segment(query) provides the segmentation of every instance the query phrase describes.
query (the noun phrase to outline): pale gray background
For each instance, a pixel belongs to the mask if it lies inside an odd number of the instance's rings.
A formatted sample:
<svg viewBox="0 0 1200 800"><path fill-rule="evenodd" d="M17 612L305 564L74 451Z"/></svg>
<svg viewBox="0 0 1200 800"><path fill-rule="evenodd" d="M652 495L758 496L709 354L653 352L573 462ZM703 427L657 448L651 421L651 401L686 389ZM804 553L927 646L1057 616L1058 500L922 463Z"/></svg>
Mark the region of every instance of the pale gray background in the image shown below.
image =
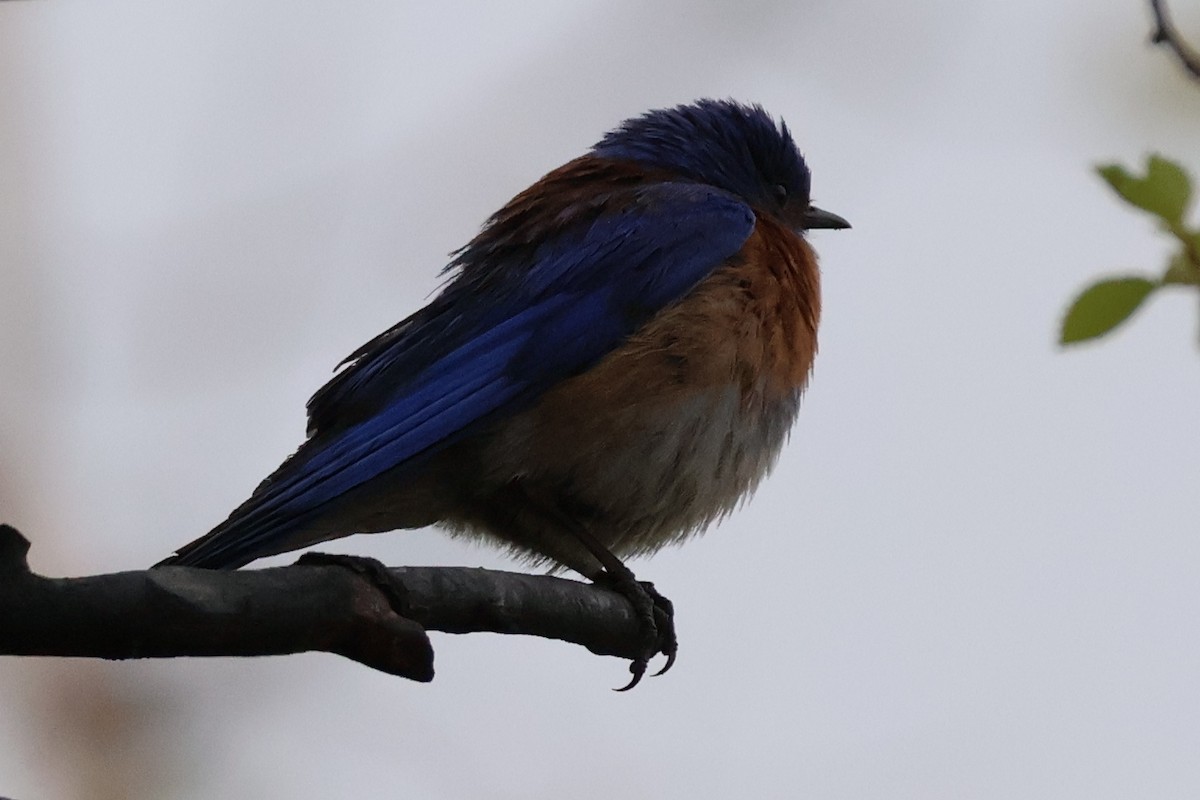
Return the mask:
<svg viewBox="0 0 1200 800"><path fill-rule="evenodd" d="M420 687L330 656L119 664L0 660L0 794L20 798L376 798L1185 798L1200 795L1200 424L1200 360L1194 292L1168 292L1107 343L1062 354L1052 342L1066 300L1098 274L1159 267L1167 248L1148 219L1125 211L1093 175L1092 163L1161 150L1200 170L1200 94L1165 53L1146 46L1150 18L1140 1L602 3L2 3L0 23L0 516L33 538L33 567L50 575L144 567L221 519L303 436L303 404L345 354L428 299L446 256L507 198L636 112L708 95L758 101L789 121L812 165L816 201L854 221L853 232L814 234L826 281L822 348L800 422L775 474L747 507L705 537L636 566L676 600L683 649L675 672L618 696L626 665L562 644L498 636L436 637L438 680ZM424 531L340 543L393 563L513 566L497 556ZM1200 7L1177 0L1179 24L1200 43Z"/></svg>

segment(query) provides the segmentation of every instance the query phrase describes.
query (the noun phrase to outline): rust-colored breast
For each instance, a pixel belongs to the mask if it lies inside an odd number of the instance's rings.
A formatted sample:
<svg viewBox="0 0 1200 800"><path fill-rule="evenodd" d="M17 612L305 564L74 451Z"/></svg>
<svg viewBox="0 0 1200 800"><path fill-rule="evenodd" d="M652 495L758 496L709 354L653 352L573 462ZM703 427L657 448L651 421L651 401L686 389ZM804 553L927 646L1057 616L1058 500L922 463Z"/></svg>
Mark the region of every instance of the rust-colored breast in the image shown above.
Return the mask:
<svg viewBox="0 0 1200 800"><path fill-rule="evenodd" d="M803 388L815 357L820 309L819 276L814 252L798 235L761 215L754 231L740 253L674 306L666 309L592 370L565 383L560 389L582 397L604 395L627 402L660 398L700 388L737 386L748 402L757 397L769 401Z"/></svg>
<svg viewBox="0 0 1200 800"><path fill-rule="evenodd" d="M716 273L681 304L684 315L693 309L699 318L694 322L704 327L712 345L727 336L736 350L737 381L745 393L757 387L769 400L796 391L805 385L816 353L820 303L819 274L814 253L808 244L792 231L760 215L754 232L732 264ZM721 312L732 309L732 316Z"/></svg>

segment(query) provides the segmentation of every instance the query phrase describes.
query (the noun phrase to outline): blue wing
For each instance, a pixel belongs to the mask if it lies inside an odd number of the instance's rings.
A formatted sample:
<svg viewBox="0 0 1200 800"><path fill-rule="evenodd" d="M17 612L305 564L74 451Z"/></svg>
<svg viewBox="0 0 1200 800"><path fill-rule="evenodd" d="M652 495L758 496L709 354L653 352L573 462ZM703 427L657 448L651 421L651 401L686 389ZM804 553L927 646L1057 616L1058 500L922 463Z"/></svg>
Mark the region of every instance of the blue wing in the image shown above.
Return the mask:
<svg viewBox="0 0 1200 800"><path fill-rule="evenodd" d="M518 410L559 381L587 369L659 311L677 300L738 251L754 229L755 217L748 206L724 192L692 183L661 183L633 190L620 206L529 250L519 263L490 264L458 276L433 303L355 353L355 362L310 400L312 438L217 529L181 550L170 563L233 567L266 553L282 551L279 541L332 500L388 471L420 461L470 433L479 422Z"/></svg>

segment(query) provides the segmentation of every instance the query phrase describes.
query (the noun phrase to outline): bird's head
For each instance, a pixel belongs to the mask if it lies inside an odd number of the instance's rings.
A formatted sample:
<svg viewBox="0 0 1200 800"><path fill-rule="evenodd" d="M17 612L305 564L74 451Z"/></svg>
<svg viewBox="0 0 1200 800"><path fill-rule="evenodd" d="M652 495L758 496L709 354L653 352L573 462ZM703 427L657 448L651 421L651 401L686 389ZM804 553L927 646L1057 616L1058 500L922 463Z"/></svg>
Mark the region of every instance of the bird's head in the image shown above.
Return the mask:
<svg viewBox="0 0 1200 800"><path fill-rule="evenodd" d="M849 228L849 223L841 217L810 205L810 173L785 124L776 122L760 105L746 106L730 100L705 100L668 109L655 110L626 121L609 133L592 149L592 155L604 158L622 159L673 172L685 178L712 185L741 197L758 212L772 214L794 229Z"/></svg>

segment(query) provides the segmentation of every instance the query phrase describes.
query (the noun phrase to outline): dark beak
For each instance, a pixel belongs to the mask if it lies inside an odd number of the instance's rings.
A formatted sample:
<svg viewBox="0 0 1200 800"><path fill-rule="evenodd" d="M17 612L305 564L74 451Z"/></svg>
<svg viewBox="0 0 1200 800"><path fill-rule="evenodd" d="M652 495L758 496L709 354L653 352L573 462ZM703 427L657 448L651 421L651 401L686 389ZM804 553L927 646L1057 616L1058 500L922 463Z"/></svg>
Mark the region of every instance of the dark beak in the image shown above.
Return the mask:
<svg viewBox="0 0 1200 800"><path fill-rule="evenodd" d="M836 214L818 208L811 205L801 216L801 228L806 230L813 229L848 229L852 226L846 219Z"/></svg>

